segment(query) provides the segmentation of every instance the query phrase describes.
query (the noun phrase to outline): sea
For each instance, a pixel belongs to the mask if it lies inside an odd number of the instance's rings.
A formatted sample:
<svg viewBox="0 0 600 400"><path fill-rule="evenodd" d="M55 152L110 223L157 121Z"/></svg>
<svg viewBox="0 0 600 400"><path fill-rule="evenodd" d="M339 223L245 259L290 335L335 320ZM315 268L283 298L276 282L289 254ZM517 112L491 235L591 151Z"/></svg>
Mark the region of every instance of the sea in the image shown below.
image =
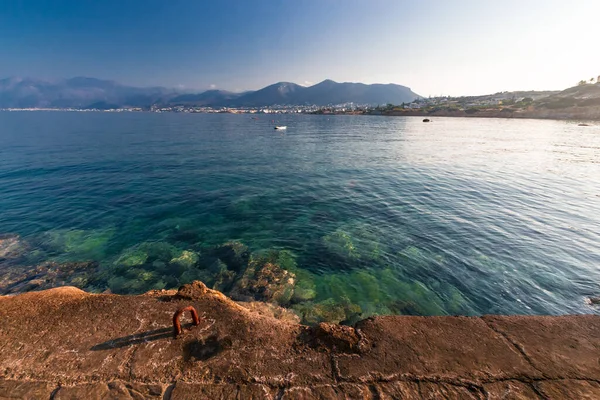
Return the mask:
<svg viewBox="0 0 600 400"><path fill-rule="evenodd" d="M5 112L0 112L0 234L17 235L28 251L18 264L6 264L0 275L13 268L32 269L46 262L96 261L98 266L68 283L96 293L138 294L155 289L173 289L198 278L214 286L229 266L224 261L215 270L215 251L226 246L247 251L251 260L269 253L294 275L298 295L282 303L309 323L323 320L347 322L375 315L599 314L587 298L600 295L600 126L548 120L462 118L434 118L427 124L417 117L299 115L282 114L223 114L71 112ZM275 130L274 125L287 125L286 131Z"/></svg>

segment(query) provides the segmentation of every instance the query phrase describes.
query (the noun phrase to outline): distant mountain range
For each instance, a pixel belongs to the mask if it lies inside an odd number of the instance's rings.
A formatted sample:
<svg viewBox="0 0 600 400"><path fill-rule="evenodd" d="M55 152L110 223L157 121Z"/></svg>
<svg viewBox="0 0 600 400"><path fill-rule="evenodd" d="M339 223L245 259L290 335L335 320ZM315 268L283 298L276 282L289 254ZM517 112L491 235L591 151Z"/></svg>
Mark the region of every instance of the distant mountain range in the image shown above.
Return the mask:
<svg viewBox="0 0 600 400"><path fill-rule="evenodd" d="M219 90L210 90L199 93L184 93L179 90L160 87L141 88L124 85L111 81L85 77L78 77L52 82L27 78L8 78L0 80L0 108L93 108L106 109L124 107L149 107L153 105L168 106L180 105L214 107L261 107L277 105L315 105L322 106L333 104L353 103L358 104L399 104L412 101L420 97L407 87L394 84L382 84L342 83L326 80L313 86L307 87L287 82L277 83L256 91L237 93Z"/></svg>
<svg viewBox="0 0 600 400"><path fill-rule="evenodd" d="M0 108L12 107L17 108L42 107L78 107L82 108L92 105L118 106L125 105L135 107L144 107L157 102L165 101L179 94L174 90L160 87L144 88L139 88L122 85L112 81L83 77L78 77L69 79L52 82L28 78L9 78L0 80Z"/></svg>

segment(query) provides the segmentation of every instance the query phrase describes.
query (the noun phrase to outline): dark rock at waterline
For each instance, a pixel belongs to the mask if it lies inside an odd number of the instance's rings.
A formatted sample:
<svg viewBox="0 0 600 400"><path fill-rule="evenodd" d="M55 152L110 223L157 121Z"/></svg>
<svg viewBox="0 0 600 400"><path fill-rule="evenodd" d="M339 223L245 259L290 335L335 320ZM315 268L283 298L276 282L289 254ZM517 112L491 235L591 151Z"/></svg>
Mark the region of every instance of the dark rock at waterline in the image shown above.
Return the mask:
<svg viewBox="0 0 600 400"><path fill-rule="evenodd" d="M249 265L241 278L236 281L229 294L233 299L243 301L250 301L255 300L269 302L273 302L282 305L288 304L294 292L294 288L296 281L295 274L283 269L279 265L269 262L264 262L264 260L254 260Z"/></svg>
<svg viewBox="0 0 600 400"><path fill-rule="evenodd" d="M399 300L391 302L389 306L390 310L399 315L406 315L417 316L424 315L425 311L414 302L410 301Z"/></svg>
<svg viewBox="0 0 600 400"><path fill-rule="evenodd" d="M212 288L219 291L224 292L228 292L231 288L237 276L237 273L233 271L225 269L221 269L217 274Z"/></svg>
<svg viewBox="0 0 600 400"><path fill-rule="evenodd" d="M214 255L222 261L231 270L238 272L244 271L250 259L250 252L248 247L239 242L229 242L219 247L214 251Z"/></svg>
<svg viewBox="0 0 600 400"><path fill-rule="evenodd" d="M179 288L175 297L179 299L192 300L196 300L201 298L208 292L208 288L203 282L199 281L193 281L192 283L184 285Z"/></svg>
<svg viewBox="0 0 600 400"><path fill-rule="evenodd" d="M345 353L359 352L362 346L360 346L360 339L356 331L353 327L328 323L319 323L318 325L308 328L308 335L312 340L307 341L315 347L330 351L335 351Z"/></svg>
<svg viewBox="0 0 600 400"><path fill-rule="evenodd" d="M430 119L426 119L428 118L424 119L423 118L423 122L431 122Z"/></svg>
<svg viewBox="0 0 600 400"><path fill-rule="evenodd" d="M600 305L600 296L596 297L590 297L587 299L590 304L595 305Z"/></svg>
<svg viewBox="0 0 600 400"><path fill-rule="evenodd" d="M46 262L33 267L12 267L1 271L0 278L0 293L2 295L49 289L54 287L67 285L74 286L81 288L86 287L91 283L92 277L97 271L99 266L98 262L70 262L66 263Z"/></svg>
<svg viewBox="0 0 600 400"><path fill-rule="evenodd" d="M577 125L579 126L584 127L591 126L589 124L581 123L579 124Z"/></svg>
<svg viewBox="0 0 600 400"><path fill-rule="evenodd" d="M230 301L221 292L209 289L202 281L194 281L193 282L182 286L176 291L170 290L154 291L148 292L144 295L151 296L158 296L162 297L167 301L171 295L176 300L180 300L195 301L200 300L209 296L221 296L223 300ZM297 324L300 323L300 317L293 312L295 311L274 304L257 301L249 302L238 302L239 305L251 311L261 315L271 317L279 320Z"/></svg>

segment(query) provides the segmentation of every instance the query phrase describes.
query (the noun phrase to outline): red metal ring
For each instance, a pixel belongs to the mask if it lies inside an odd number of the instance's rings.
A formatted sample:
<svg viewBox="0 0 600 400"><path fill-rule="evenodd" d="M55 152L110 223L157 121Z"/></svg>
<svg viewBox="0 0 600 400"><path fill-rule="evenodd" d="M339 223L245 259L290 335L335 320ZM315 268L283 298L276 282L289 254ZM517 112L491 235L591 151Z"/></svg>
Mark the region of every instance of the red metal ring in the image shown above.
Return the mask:
<svg viewBox="0 0 600 400"><path fill-rule="evenodd" d="M187 306L178 309L173 316L174 337L176 337L182 333L181 324L179 320L181 315L189 310L193 320L193 326L199 326L199 318L197 312L193 306Z"/></svg>

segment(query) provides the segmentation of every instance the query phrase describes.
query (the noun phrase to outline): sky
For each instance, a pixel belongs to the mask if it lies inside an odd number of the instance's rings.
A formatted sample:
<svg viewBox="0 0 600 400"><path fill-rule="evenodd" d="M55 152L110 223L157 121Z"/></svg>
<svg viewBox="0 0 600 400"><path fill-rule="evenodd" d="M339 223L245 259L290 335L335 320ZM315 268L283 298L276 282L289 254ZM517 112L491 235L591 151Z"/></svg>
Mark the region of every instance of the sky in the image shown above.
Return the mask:
<svg viewBox="0 0 600 400"><path fill-rule="evenodd" d="M393 83L404 85L423 96L454 95L474 95L516 90L550 90L563 89L600 74L600 0L594 0L279 0L165 1L9 0L0 2L0 77L31 77L49 80L82 76L114 80L127 85L176 87L189 90L215 88L237 91L257 89L282 80L309 86L328 78L340 82Z"/></svg>

